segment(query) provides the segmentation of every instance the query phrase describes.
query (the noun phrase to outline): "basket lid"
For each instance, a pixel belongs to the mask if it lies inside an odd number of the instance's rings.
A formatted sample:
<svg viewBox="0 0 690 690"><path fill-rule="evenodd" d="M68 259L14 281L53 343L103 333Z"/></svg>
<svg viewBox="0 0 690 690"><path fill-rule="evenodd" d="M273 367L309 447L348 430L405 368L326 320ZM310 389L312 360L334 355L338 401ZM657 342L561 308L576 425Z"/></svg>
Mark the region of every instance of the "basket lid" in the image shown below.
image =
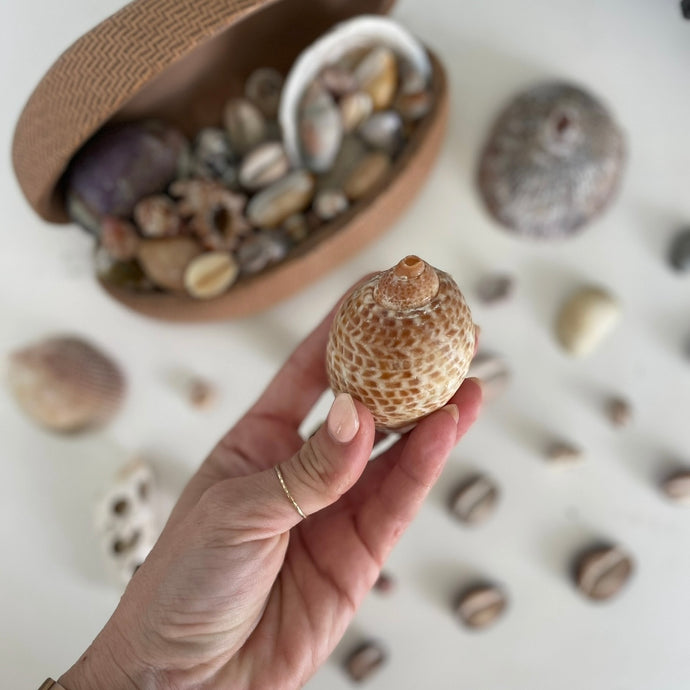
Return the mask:
<svg viewBox="0 0 690 690"><path fill-rule="evenodd" d="M13 167L21 188L30 205L43 218L52 222L68 222L59 183L67 166L78 149L109 120L159 115L189 133L216 120L223 101L238 87L263 52L279 66L287 68L302 47L337 22L359 14L388 12L396 0L134 0L78 39L55 62L32 93L18 120L12 146ZM192 109L197 102L208 103L210 107ZM232 72L219 73L221 65Z"/></svg>

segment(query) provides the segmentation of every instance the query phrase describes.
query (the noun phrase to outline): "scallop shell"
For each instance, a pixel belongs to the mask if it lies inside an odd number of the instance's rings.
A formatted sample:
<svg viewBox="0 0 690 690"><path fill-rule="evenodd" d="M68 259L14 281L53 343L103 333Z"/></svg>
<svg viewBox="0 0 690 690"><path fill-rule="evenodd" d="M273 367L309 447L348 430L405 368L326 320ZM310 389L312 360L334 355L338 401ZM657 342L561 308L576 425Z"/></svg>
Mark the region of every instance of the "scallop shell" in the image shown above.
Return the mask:
<svg viewBox="0 0 690 690"><path fill-rule="evenodd" d="M348 392L368 407L379 430L401 430L409 428L422 418L444 405L458 389L467 373L475 348L475 331L470 311L460 290L450 275L431 266L416 256L408 256L391 269L378 274L361 285L343 302L334 319L329 336L326 354L327 375L334 393Z"/></svg>
<svg viewBox="0 0 690 690"><path fill-rule="evenodd" d="M8 371L9 385L18 403L29 416L52 431L73 432L102 424L109 420L119 407L125 391L125 379L117 365L106 355L92 345L77 337L52 337L14 352L10 356Z"/></svg>
<svg viewBox="0 0 690 690"><path fill-rule="evenodd" d="M619 185L625 161L624 136L609 112L594 96L573 85L555 82L538 85L518 95L498 117L481 157L478 174L479 188L489 211L502 225L521 235L538 238L565 238L585 226L610 203Z"/></svg>
<svg viewBox="0 0 690 690"><path fill-rule="evenodd" d="M303 51L293 65L286 79L279 110L279 119L288 156L295 167L304 167L298 133L299 107L306 89L316 80L323 69L336 62L350 51L369 46L386 46L403 58L421 83L428 83L431 75L431 64L428 56L422 45L413 36L397 23L387 18L369 15L356 17L338 24Z"/></svg>

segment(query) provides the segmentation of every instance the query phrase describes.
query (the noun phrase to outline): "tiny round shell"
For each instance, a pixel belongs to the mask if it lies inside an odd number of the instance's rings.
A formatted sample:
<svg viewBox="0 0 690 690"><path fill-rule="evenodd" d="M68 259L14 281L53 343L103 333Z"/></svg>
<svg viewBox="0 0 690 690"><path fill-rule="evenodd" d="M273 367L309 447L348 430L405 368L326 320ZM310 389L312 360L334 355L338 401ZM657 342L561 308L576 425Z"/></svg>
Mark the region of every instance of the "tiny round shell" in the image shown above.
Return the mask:
<svg viewBox="0 0 690 690"><path fill-rule="evenodd" d="M8 371L9 386L22 409L34 420L52 430L62 432L74 432L102 424L109 420L119 407L125 392L125 379L119 368L109 357L89 343L76 337L52 337L16 351L10 355Z"/></svg>
<svg viewBox="0 0 690 690"><path fill-rule="evenodd" d="M470 311L461 292L450 275L434 268L415 256L408 256L391 269L378 274L361 285L343 302L334 319L330 332L326 355L327 374L334 393L348 392L368 407L379 430L398 430L412 426L422 418L444 405L458 389L466 375L474 352L475 331Z"/></svg>
<svg viewBox="0 0 690 690"><path fill-rule="evenodd" d="M606 108L591 94L573 85L557 82L541 84L518 95L498 117L482 153L478 174L479 188L488 209L498 222L518 234L535 238L565 238L585 226L609 204L618 188L625 161L625 143L623 134Z"/></svg>

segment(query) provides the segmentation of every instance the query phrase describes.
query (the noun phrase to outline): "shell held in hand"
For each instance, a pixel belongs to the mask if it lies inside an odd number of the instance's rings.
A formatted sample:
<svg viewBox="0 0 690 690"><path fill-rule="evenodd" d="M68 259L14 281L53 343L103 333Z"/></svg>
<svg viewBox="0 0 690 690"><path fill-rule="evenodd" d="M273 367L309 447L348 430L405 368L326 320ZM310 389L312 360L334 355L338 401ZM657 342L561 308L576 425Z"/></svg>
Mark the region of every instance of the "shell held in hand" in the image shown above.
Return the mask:
<svg viewBox="0 0 690 690"><path fill-rule="evenodd" d="M18 403L29 416L42 425L54 431L63 432L75 432L103 424L109 420L120 406L125 390L125 379L118 366L106 355L84 340L74 337L52 337L23 348L11 354L8 369L9 385Z"/></svg>
<svg viewBox="0 0 690 690"><path fill-rule="evenodd" d="M334 393L347 392L367 406L379 430L405 430L445 404L457 390L466 376L475 348L475 329L469 308L460 290L450 275L431 266L416 256L407 256L394 267L378 274L359 286L341 305L332 324L326 352L326 365L329 382Z"/></svg>

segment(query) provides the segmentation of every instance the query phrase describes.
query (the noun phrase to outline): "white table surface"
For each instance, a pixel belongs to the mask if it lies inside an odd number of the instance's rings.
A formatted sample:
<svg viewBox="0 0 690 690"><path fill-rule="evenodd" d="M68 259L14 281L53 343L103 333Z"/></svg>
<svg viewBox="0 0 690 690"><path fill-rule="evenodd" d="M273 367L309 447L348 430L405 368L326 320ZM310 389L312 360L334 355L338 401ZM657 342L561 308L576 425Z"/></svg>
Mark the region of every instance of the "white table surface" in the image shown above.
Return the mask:
<svg viewBox="0 0 690 690"><path fill-rule="evenodd" d="M90 239L76 228L51 228L34 216L21 195L8 162L12 128L27 96L57 55L82 33L120 6L119 0L6 0L0 4L0 71L2 75L0 196L3 212L0 264L0 353L54 331L83 333L108 349L125 365L131 386L125 410L106 431L76 439L54 437L35 428L0 390L0 425L3 475L0 484L0 685L13 689L37 687L47 675L57 676L83 651L118 602L119 590L107 579L90 525L92 503L117 466L137 452L152 458L164 484L176 491L214 442L255 397L288 353L352 281L367 271L385 268L412 251L453 274L467 293L483 332L483 344L508 356L515 374L511 390L487 411L453 456L422 512L391 557L387 567L399 583L393 596L370 595L334 656L308 685L309 690L343 690L352 686L339 666L345 653L364 636L384 640L391 659L366 687L507 690L688 690L690 678L690 509L666 503L654 483L674 462L690 463L690 363L681 353L690 332L690 277L669 272L664 259L669 237L690 218L688 180L690 157L690 23L682 21L676 0L402 0L394 14L437 50L449 70L453 110L443 152L434 174L408 213L383 239L303 293L257 317L213 325L173 326L139 318L111 301L95 286L90 270ZM555 76L583 82L607 101L629 135L630 161L620 198L605 216L577 239L556 246L516 240L498 229L484 213L472 183L477 154L490 121L511 93L537 80ZM552 325L559 302L576 286L589 280L609 287L625 305L621 326L592 357L573 362L555 344ZM636 555L637 572L626 590L614 601L594 606L575 591L566 573L574 552L601 537L619 542ZM478 634L465 630L454 620L450 605L457 590L477 576L502 582L511 597L508 614L493 629ZM465 529L450 518L444 504L455 482L479 467L494 476L504 491L498 512L482 527ZM218 406L205 414L191 409L170 389L165 372L180 366L215 379L223 395ZM484 309L472 298L477 277L493 269L512 271L520 283L512 303ZM587 449L586 461L568 469L546 466L539 449L551 436L570 439ZM609 393L624 393L636 406L634 424L614 431L601 412L602 399Z"/></svg>

